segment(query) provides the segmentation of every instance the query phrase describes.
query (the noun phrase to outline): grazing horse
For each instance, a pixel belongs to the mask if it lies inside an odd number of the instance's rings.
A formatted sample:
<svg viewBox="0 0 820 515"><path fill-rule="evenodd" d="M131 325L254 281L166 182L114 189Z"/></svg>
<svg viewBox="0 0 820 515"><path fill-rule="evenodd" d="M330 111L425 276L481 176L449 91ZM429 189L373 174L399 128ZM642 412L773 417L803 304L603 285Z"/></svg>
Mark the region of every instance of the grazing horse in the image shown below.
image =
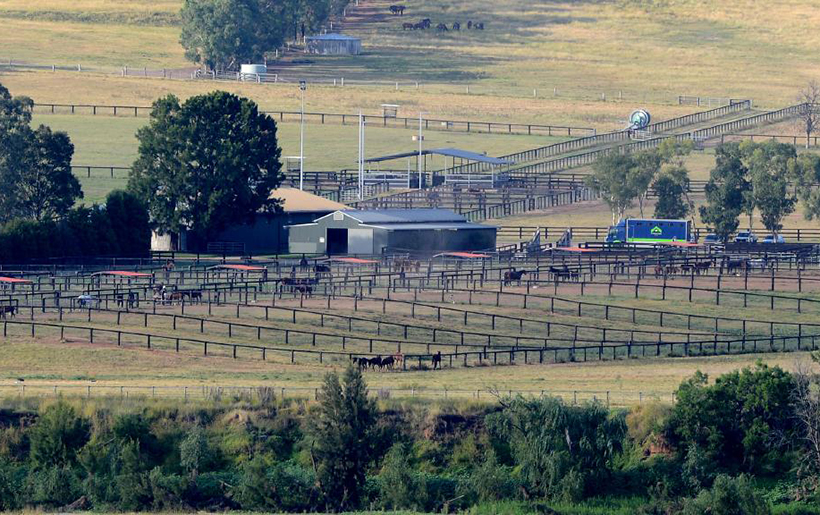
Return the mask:
<svg viewBox="0 0 820 515"><path fill-rule="evenodd" d="M356 364L356 365L360 370L365 369L368 367L369 362L368 358L351 356L350 358L352 362Z"/></svg>
<svg viewBox="0 0 820 515"><path fill-rule="evenodd" d="M448 31L447 25L443 23L439 23L436 28L438 30L436 31L443 32Z"/></svg>
<svg viewBox="0 0 820 515"><path fill-rule="evenodd" d="M746 261L742 259L730 259L727 261L726 268L728 273L737 273L741 270L745 268L746 264Z"/></svg>
<svg viewBox="0 0 820 515"><path fill-rule="evenodd" d="M576 280L580 279L580 271L577 269L569 269L565 264L562 268L551 266L549 270L552 275L554 280Z"/></svg>
<svg viewBox="0 0 820 515"><path fill-rule="evenodd" d="M454 22L452 27L454 31L460 31L461 26L459 22Z"/></svg>
<svg viewBox="0 0 820 515"><path fill-rule="evenodd" d="M301 285L296 285L294 288L294 292L296 292L308 297L312 297L313 288L312 286L305 284L299 284Z"/></svg>
<svg viewBox="0 0 820 515"><path fill-rule="evenodd" d="M477 22L472 26L476 29L479 30L483 30L484 28L484 23L482 22Z"/></svg>
<svg viewBox="0 0 820 515"><path fill-rule="evenodd" d="M410 22L404 22L402 25L403 30L414 30L416 29L416 25Z"/></svg>
<svg viewBox="0 0 820 515"><path fill-rule="evenodd" d="M396 15L403 16L403 13L405 9L405 6L395 5L391 5L389 8L390 12L394 15Z"/></svg>
<svg viewBox="0 0 820 515"><path fill-rule="evenodd" d="M439 370L441 367L442 357L440 351L439 351L434 355L432 357L432 362L433 368L434 370L438 368Z"/></svg>
<svg viewBox="0 0 820 515"><path fill-rule="evenodd" d="M10 315L13 319L16 315L17 310L16 306L6 305L0 307L0 317L6 319Z"/></svg>
<svg viewBox="0 0 820 515"><path fill-rule="evenodd" d="M525 270L516 271L513 267L513 269L504 273L503 284L508 285L513 282L517 282L520 286L522 275L529 273Z"/></svg>
<svg viewBox="0 0 820 515"><path fill-rule="evenodd" d="M375 356L377 357L370 358L368 361L369 366L375 370L376 366L377 367L381 370L383 364L382 359L380 356Z"/></svg>
<svg viewBox="0 0 820 515"><path fill-rule="evenodd" d="M387 368L388 370L392 370L395 363L395 359L392 355L387 357L383 358L381 362L381 367L383 368Z"/></svg>
<svg viewBox="0 0 820 515"><path fill-rule="evenodd" d="M421 19L420 25L421 23L422 28L426 29L431 27L432 25L431 19L430 18L426 18L422 20Z"/></svg>
<svg viewBox="0 0 820 515"><path fill-rule="evenodd" d="M169 297L169 301L172 303L176 302L180 302L180 303L185 299L186 295L186 293L182 292L173 292Z"/></svg>

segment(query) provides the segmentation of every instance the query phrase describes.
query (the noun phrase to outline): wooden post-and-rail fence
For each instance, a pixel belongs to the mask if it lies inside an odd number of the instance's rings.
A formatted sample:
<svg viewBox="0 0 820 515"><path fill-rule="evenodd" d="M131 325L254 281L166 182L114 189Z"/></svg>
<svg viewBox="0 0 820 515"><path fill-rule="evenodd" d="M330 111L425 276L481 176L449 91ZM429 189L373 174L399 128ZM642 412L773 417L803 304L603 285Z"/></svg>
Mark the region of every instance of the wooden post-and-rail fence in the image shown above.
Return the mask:
<svg viewBox="0 0 820 515"><path fill-rule="evenodd" d="M595 128L571 126L466 120L432 119L423 119L424 129L433 131L546 136L570 138L595 134ZM149 115L153 108L149 106L88 104L34 103L34 113L64 114L62 113L137 117ZM362 116L369 127L418 129L418 118L408 117L398 117L368 114ZM359 114L315 112L304 112L305 123L312 123L340 125L359 125ZM303 114L299 111L277 111L267 110L263 112L283 123L299 123Z"/></svg>
<svg viewBox="0 0 820 515"><path fill-rule="evenodd" d="M532 348L441 353L442 366L499 365L557 363L643 357L667 357L712 356L754 352L817 351L817 335L807 336L775 336L718 341L717 339L686 342L682 343L640 342L612 345L601 343L597 345L530 349ZM150 333L38 322L4 320L2 330L3 338L9 338L9 325L30 329L25 333L32 338L37 337L37 329L59 331L61 341L65 339L67 330L88 334L87 342L93 344L96 336L107 335L115 337L117 346L124 346L123 336L144 339L146 349L156 349L159 344L173 345L173 351L180 353L184 344L200 347L202 356L213 356L213 348L227 349L234 360L239 358L238 350L246 352L243 356L267 361L268 353L282 353L291 364L297 363L297 356L309 356L324 365L324 357L350 359L355 357L382 356L347 352L310 350L229 343L183 337L155 335ZM400 366L403 371L417 362L420 370L428 360L432 362L433 354L404 354Z"/></svg>

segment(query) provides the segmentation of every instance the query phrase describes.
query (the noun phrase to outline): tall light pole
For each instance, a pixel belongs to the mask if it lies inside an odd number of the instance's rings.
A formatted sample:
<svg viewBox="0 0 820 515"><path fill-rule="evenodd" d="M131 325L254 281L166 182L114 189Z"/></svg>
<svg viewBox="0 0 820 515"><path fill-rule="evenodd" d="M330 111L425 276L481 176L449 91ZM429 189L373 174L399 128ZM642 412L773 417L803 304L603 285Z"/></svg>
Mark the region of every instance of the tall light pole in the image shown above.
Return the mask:
<svg viewBox="0 0 820 515"><path fill-rule="evenodd" d="M418 141L419 145L418 156L418 189L422 189L422 163L423 141L423 122L422 115L425 113L419 112L419 128Z"/></svg>
<svg viewBox="0 0 820 515"><path fill-rule="evenodd" d="M306 86L306 81L300 79L299 84L301 95L300 127L300 172L299 189L303 191L304 169L304 102Z"/></svg>
<svg viewBox="0 0 820 515"><path fill-rule="evenodd" d="M362 200L364 196L364 177L365 143L365 121L361 111L359 111L359 143L358 153L359 155L358 166L359 200Z"/></svg>

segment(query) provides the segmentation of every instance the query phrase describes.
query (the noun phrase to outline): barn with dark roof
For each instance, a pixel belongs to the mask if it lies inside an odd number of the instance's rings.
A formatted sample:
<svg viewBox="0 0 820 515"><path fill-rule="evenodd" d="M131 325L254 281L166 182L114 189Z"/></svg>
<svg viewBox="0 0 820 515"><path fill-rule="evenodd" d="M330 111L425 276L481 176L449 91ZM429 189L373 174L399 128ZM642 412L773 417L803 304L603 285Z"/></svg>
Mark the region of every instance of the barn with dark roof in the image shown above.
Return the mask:
<svg viewBox="0 0 820 515"><path fill-rule="evenodd" d="M401 253L428 254L445 251L474 251L495 249L497 228L493 226L471 223L463 216L445 209L388 209L384 210L339 210L317 219L312 223L289 226L289 248L291 253L304 254L333 254L378 255L388 253Z"/></svg>

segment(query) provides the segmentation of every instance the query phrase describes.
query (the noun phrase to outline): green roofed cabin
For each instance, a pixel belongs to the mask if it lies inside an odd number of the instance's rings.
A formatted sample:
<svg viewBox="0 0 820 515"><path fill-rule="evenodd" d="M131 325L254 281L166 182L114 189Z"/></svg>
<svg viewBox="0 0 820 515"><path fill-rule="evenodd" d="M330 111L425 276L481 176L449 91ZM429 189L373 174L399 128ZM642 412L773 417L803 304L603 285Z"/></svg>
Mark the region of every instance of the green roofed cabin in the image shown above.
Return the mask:
<svg viewBox="0 0 820 515"><path fill-rule="evenodd" d="M431 254L450 251L476 251L495 250L497 227L471 223L463 216L445 209L388 209L384 210L339 210L317 219L311 223L288 226L290 252L301 254L322 254L379 255L387 253L402 252L417 254Z"/></svg>

